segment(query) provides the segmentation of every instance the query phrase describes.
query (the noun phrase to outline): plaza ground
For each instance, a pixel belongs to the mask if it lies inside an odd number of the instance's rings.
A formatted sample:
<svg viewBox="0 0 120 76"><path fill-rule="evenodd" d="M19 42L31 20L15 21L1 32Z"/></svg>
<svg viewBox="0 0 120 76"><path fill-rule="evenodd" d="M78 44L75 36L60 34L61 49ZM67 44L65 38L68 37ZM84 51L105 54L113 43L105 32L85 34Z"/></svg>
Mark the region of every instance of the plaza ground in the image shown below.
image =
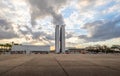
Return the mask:
<svg viewBox="0 0 120 76"><path fill-rule="evenodd" d="M0 76L120 76L120 55L114 54L34 54L30 55L0 55Z"/></svg>

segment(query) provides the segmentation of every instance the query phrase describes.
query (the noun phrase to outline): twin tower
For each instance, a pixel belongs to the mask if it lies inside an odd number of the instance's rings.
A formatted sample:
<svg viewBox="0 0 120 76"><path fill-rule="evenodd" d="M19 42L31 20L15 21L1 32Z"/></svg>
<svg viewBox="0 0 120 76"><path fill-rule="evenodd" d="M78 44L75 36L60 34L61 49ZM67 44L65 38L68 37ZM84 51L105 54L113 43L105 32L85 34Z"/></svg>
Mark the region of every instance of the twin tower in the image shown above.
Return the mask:
<svg viewBox="0 0 120 76"><path fill-rule="evenodd" d="M55 49L56 53L65 53L65 25L56 25L55 32Z"/></svg>

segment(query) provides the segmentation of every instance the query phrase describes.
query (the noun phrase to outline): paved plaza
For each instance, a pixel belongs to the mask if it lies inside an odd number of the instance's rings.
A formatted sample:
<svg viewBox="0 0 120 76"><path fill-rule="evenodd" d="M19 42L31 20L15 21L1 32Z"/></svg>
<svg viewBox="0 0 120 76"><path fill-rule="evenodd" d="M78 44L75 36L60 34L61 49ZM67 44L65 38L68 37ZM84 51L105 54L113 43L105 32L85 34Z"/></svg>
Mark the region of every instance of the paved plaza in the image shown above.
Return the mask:
<svg viewBox="0 0 120 76"><path fill-rule="evenodd" d="M0 76L120 76L120 55L112 54L35 54L31 55L0 55Z"/></svg>

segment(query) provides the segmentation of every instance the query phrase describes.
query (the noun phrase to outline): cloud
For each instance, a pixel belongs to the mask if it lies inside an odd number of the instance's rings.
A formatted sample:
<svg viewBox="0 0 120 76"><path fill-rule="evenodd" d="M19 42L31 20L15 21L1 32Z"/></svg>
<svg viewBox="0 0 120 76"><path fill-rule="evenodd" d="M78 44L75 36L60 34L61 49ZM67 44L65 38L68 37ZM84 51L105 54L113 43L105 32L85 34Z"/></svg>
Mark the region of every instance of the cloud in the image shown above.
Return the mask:
<svg viewBox="0 0 120 76"><path fill-rule="evenodd" d="M78 39L80 38L76 36L72 36L72 37L66 39L66 47L76 47L78 45L84 44L85 40L83 39Z"/></svg>
<svg viewBox="0 0 120 76"><path fill-rule="evenodd" d="M8 29L12 29L13 28L9 25L12 24L4 19L0 19L0 27L6 30Z"/></svg>
<svg viewBox="0 0 120 76"><path fill-rule="evenodd" d="M1 28L0 33L0 39L6 39L17 38L18 37L14 32L9 30L10 31L2 30Z"/></svg>
<svg viewBox="0 0 120 76"><path fill-rule="evenodd" d="M17 28L17 29L20 28L22 29L17 30L18 33L20 37L24 37L26 40L36 42L36 40L39 41L44 42L44 44L46 44L53 45L55 37L54 39L54 27L52 26L53 28L52 29L50 28L52 30L46 30L49 29L50 26L51 28L50 19L54 18L53 19L52 23L56 25L59 24L64 24L64 20L61 14L59 13L58 12L59 9L65 4L66 4L66 1L62 0L50 0L52 1L44 0L27 0L30 4L31 8L31 12L29 12L31 15L31 21L30 25L22 24L22 27L20 24ZM51 16L53 18L51 18L47 16ZM34 26L29 26L32 25Z"/></svg>
<svg viewBox="0 0 120 76"><path fill-rule="evenodd" d="M66 32L66 38L68 39L74 36L72 35L75 33L70 32Z"/></svg>
<svg viewBox="0 0 120 76"><path fill-rule="evenodd" d="M3 19L0 19L0 39L8 39L18 37L13 30L14 29L10 26L11 24L11 23Z"/></svg>
<svg viewBox="0 0 120 76"><path fill-rule="evenodd" d="M25 40L31 41L31 43L35 43L36 41L36 43L40 42L45 44L46 45L52 45L55 43L53 42L55 38L54 37L54 32L49 32L52 30L45 30L35 31L33 30L29 27L25 26L26 30L20 30L21 33L25 35L23 36L27 39Z"/></svg>
<svg viewBox="0 0 120 76"><path fill-rule="evenodd" d="M16 37L18 38L22 35L19 33L20 27L19 29L20 25L22 28L22 25L24 25L28 24L29 20L29 13L28 13L29 11L26 5L27 5L25 2L25 0L22 0L22 3L21 0L1 0L0 3L0 10L1 8L0 12L1 16L0 14L0 29L1 27L0 31L1 35L0 36L3 40L4 39L16 38Z"/></svg>
<svg viewBox="0 0 120 76"><path fill-rule="evenodd" d="M101 41L110 39L120 37L120 29L119 31L120 27L119 24L120 26L120 16L118 16L116 17L115 18L108 21L109 20L101 20L95 21L91 23L86 23L83 27L84 30L85 28L88 32L88 35L80 35L79 37L88 41Z"/></svg>
<svg viewBox="0 0 120 76"><path fill-rule="evenodd" d="M54 35L55 33L54 26L58 24L66 24L66 45L75 46L81 44L82 44L86 41L87 42L85 43L95 41L93 42L108 40L110 39L119 37L119 28L120 30L119 23L119 17L115 17L120 14L120 0L0 0L0 26L0 39L8 39L17 37L19 39L23 38L23 42L30 42L31 44L40 43L48 45L54 45L54 41L55 37ZM83 29L82 27L83 25Z"/></svg>
<svg viewBox="0 0 120 76"><path fill-rule="evenodd" d="M59 8L63 6L66 2L68 0L29 0L29 1L31 5L32 12L31 17L32 15L32 23L34 26L35 22L34 23L33 21L35 21L35 19L39 18L37 17L42 17L49 16L49 15L53 17L53 23L56 25L64 24L64 22L63 18L61 14L57 14L59 13L57 12Z"/></svg>

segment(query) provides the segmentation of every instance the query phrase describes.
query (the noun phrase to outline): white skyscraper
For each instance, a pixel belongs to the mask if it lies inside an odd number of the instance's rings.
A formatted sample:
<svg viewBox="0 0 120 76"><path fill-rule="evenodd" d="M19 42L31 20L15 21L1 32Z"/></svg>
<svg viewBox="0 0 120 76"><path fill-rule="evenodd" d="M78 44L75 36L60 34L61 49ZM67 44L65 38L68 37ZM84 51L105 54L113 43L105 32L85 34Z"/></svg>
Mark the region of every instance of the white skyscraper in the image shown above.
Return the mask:
<svg viewBox="0 0 120 76"><path fill-rule="evenodd" d="M65 25L56 25L55 32L55 49L56 53L65 53Z"/></svg>

